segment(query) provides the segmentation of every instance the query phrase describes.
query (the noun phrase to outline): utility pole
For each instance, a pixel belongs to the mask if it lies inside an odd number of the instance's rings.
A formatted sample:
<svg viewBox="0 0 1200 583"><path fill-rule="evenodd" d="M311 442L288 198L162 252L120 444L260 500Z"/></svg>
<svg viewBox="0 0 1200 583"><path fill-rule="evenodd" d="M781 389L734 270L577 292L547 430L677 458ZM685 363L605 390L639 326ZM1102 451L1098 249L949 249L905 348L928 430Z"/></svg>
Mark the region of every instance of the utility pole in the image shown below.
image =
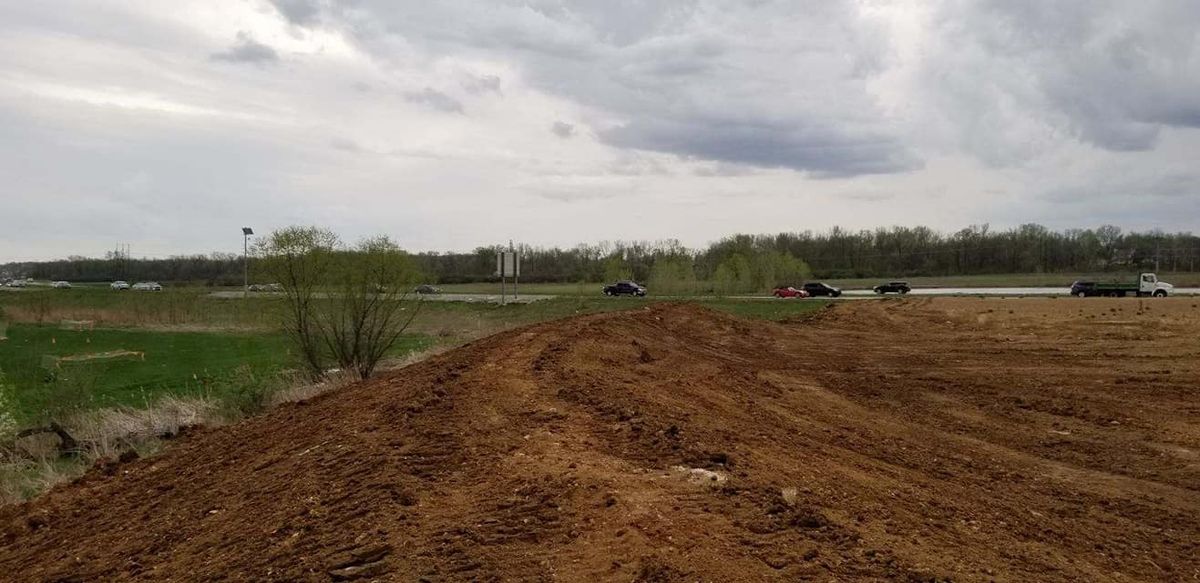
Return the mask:
<svg viewBox="0 0 1200 583"><path fill-rule="evenodd" d="M243 295L244 299L248 299L248 237L254 234L253 229L249 227L243 227L242 230L244 238L244 251L243 256L244 278L244 284Z"/></svg>
<svg viewBox="0 0 1200 583"><path fill-rule="evenodd" d="M513 273L514 279L513 292L514 302L519 300L518 284L519 282L519 262L512 239L510 239L510 253L512 254L513 262Z"/></svg>

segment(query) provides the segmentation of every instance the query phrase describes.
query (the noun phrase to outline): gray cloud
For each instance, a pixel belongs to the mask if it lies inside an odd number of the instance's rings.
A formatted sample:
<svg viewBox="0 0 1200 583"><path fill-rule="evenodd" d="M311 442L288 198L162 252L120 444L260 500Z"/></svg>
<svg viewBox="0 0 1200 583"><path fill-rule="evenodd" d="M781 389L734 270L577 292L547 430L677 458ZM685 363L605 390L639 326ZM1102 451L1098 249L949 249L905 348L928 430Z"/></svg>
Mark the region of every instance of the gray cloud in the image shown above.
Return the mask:
<svg viewBox="0 0 1200 583"><path fill-rule="evenodd" d="M1200 128L1200 62L1197 55L1196 23L1200 21L1200 3L1159 0L1137 2L1070 0L1055 2L991 0L973 3L945 2L936 10L928 33L933 42L923 66L923 88L947 107L941 113L960 117L958 128L968 128L976 124L966 120L995 119L1001 124L1041 125L1022 132L996 131L998 138L976 141L975 148L986 158L1007 163L1014 158L996 150L1028 147L1034 132L1066 132L1085 143L1111 151L1135 151L1153 149L1163 127Z"/></svg>
<svg viewBox="0 0 1200 583"><path fill-rule="evenodd" d="M824 178L897 172L919 168L920 161L906 154L894 138L868 135L857 137L827 126L793 127L726 119L691 119L679 121L643 118L635 122L602 132L601 137L605 142L618 146L673 153L705 160L715 160L756 166L789 168L810 171L816 176Z"/></svg>
<svg viewBox="0 0 1200 583"><path fill-rule="evenodd" d="M419 92L409 92L405 94L405 99L412 103L417 103L426 105L440 111L454 113L464 113L464 108L461 102L446 94L428 87Z"/></svg>
<svg viewBox="0 0 1200 583"><path fill-rule="evenodd" d="M1200 209L1195 153L1200 150L1199 3L1167 0L909 0L850 2L819 0L686 0L678 2L559 0L273 0L276 10L264 10L259 0L179 0L162 2L73 3L71 11L36 2L0 2L0 144L9 155L0 158L0 212L10 219L0 234L0 255L27 257L101 252L117 241L134 241L135 253L156 254L239 248L241 222L265 229L290 223L329 225L350 238L389 230L419 249L467 249L504 235L496 225L517 224L538 244L569 244L584 240L675 236L696 244L729 233L913 223L948 229L984 222L1000 227L1034 221L1060 228L1115 222L1129 228L1193 229ZM635 195L637 211L612 199ZM260 65L255 70L212 62Z"/></svg>
<svg viewBox="0 0 1200 583"><path fill-rule="evenodd" d="M315 0L270 0L275 7L288 21L298 26L310 26L317 22L321 9L319 3Z"/></svg>
<svg viewBox="0 0 1200 583"><path fill-rule="evenodd" d="M575 133L575 126L566 122L556 121L551 126L551 132L560 138L566 139L572 137Z"/></svg>
<svg viewBox="0 0 1200 583"><path fill-rule="evenodd" d="M435 53L513 59L537 88L624 120L617 127L597 133L602 141L615 147L653 150L691 158L764 167L787 168L827 176L903 172L920 167L919 155L908 148L863 83L883 69L887 32L862 19L854 8L819 2L785 3L747 2L730 11L695 1L666 5L625 2L600 5L588 2L544 3L502 2L480 5L458 2L433 4L361 0L354 11L331 11L328 20L341 23L340 29L381 60L390 60L398 42Z"/></svg>
<svg viewBox="0 0 1200 583"><path fill-rule="evenodd" d="M276 51L271 47L256 41L247 32L239 32L235 45L224 51L213 54L209 57L213 60L239 63L268 64L279 61L279 57Z"/></svg>
<svg viewBox="0 0 1200 583"><path fill-rule="evenodd" d="M1153 200L1155 205L1162 205L1165 199L1173 199L1190 203L1196 213L1200 213L1200 174L1181 170L1158 176L1143 177L1122 175L1120 169L1111 169L1103 173L1107 179L1101 184L1069 184L1048 189L1038 193L1038 198L1054 204L1064 204L1088 206L1093 205L1098 201L1110 202L1114 199L1124 200L1132 197L1144 203Z"/></svg>
<svg viewBox="0 0 1200 583"><path fill-rule="evenodd" d="M461 84L464 89L469 93L477 95L491 92L496 93L500 93L501 89L501 80L499 76L493 75L484 75L480 76L472 76L464 80Z"/></svg>
<svg viewBox="0 0 1200 583"><path fill-rule="evenodd" d="M350 139L344 138L333 138L329 141L329 145L333 148L340 151L352 153L361 153L365 151L358 143Z"/></svg>

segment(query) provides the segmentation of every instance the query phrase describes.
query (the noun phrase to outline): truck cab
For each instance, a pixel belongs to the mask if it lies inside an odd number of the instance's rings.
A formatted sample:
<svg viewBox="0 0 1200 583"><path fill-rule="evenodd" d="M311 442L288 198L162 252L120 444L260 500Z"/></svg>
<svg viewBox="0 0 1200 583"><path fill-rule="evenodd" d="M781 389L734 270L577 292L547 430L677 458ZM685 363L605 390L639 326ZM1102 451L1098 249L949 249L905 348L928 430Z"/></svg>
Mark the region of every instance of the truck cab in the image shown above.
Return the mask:
<svg viewBox="0 0 1200 583"><path fill-rule="evenodd" d="M1138 296L1146 295L1156 297L1164 297L1168 295L1173 288L1173 285L1165 282L1159 281L1155 273L1141 273L1139 280Z"/></svg>

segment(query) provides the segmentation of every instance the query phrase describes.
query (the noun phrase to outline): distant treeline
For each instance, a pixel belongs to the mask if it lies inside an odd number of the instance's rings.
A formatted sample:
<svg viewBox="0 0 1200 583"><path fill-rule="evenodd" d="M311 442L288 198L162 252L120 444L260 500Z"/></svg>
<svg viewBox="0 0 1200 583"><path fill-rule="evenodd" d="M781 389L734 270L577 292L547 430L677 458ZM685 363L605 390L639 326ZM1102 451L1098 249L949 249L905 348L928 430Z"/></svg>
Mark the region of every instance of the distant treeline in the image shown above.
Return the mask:
<svg viewBox="0 0 1200 583"><path fill-rule="evenodd" d="M242 255L226 253L201 254L154 259L136 259L120 253L110 251L100 258L73 256L60 260L37 262L25 262L0 265L0 277L28 277L41 280L63 280L75 282L145 281L201 283L211 285L240 285L242 281Z"/></svg>
<svg viewBox="0 0 1200 583"><path fill-rule="evenodd" d="M522 247L522 282L592 282L629 278L646 282L672 282L685 288L691 281L713 282L728 290L761 288L780 283L793 283L799 278L880 278L984 274L1129 271L1196 271L1200 257L1200 238L1190 233L1124 232L1116 226L1053 231L1034 223L1011 229L994 231L987 226L972 226L950 234L923 227L895 227L853 231L838 228L818 233L810 231L772 235L734 235L715 242L702 249L688 249L677 241L585 243L568 249ZM149 280L235 286L242 282L242 258L235 254L181 256L162 259L134 259L112 252L103 258L72 257L64 260L2 265L0 275L71 281ZM462 283L494 280L496 247L481 247L470 253L421 253L414 256L430 283ZM256 276L251 257L252 280Z"/></svg>

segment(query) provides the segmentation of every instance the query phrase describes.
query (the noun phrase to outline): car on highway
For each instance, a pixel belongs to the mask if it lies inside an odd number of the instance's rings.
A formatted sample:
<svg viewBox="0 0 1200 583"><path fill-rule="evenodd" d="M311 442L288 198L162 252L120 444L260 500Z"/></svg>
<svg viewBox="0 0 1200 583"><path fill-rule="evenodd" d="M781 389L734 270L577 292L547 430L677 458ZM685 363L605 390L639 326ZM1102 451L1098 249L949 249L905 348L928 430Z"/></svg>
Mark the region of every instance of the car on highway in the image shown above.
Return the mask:
<svg viewBox="0 0 1200 583"><path fill-rule="evenodd" d="M255 292L282 292L283 290L282 285L277 283L270 283L268 284L252 284L248 287L248 291Z"/></svg>
<svg viewBox="0 0 1200 583"><path fill-rule="evenodd" d="M122 280L111 282L110 287L113 290L122 291L126 291L130 289L130 284Z"/></svg>
<svg viewBox="0 0 1200 583"><path fill-rule="evenodd" d="M873 288L874 293L879 294L893 293L906 294L910 292L911 288L907 282L903 281L892 281L890 282L878 285Z"/></svg>
<svg viewBox="0 0 1200 583"><path fill-rule="evenodd" d="M132 285L130 289L137 291L162 291L162 287L159 283L155 282L139 282Z"/></svg>
<svg viewBox="0 0 1200 583"><path fill-rule="evenodd" d="M18 288L22 288L27 287L27 281L20 279L15 279L7 283L8 287Z"/></svg>
<svg viewBox="0 0 1200 583"><path fill-rule="evenodd" d="M791 286L782 286L774 289L772 295L777 298L805 298L810 297L810 294L806 291L802 289L797 289Z"/></svg>
<svg viewBox="0 0 1200 583"><path fill-rule="evenodd" d="M433 295L442 293L441 289L432 285L422 284L415 287L413 291L417 294L422 295Z"/></svg>
<svg viewBox="0 0 1200 583"><path fill-rule="evenodd" d="M646 296L646 288L632 281L619 281L612 284L605 286L602 291L603 295L611 296L628 295L642 297Z"/></svg>
<svg viewBox="0 0 1200 583"><path fill-rule="evenodd" d="M1095 282L1087 281L1076 281L1071 284L1070 293L1071 295L1081 297L1090 297L1102 295L1100 291L1098 290Z"/></svg>
<svg viewBox="0 0 1200 583"><path fill-rule="evenodd" d="M55 281L50 285L55 289L71 289L71 284L67 281Z"/></svg>
<svg viewBox="0 0 1200 583"><path fill-rule="evenodd" d="M802 289L808 293L810 297L828 296L829 297L838 297L843 294L840 288L831 286L822 282L809 282L802 285Z"/></svg>

